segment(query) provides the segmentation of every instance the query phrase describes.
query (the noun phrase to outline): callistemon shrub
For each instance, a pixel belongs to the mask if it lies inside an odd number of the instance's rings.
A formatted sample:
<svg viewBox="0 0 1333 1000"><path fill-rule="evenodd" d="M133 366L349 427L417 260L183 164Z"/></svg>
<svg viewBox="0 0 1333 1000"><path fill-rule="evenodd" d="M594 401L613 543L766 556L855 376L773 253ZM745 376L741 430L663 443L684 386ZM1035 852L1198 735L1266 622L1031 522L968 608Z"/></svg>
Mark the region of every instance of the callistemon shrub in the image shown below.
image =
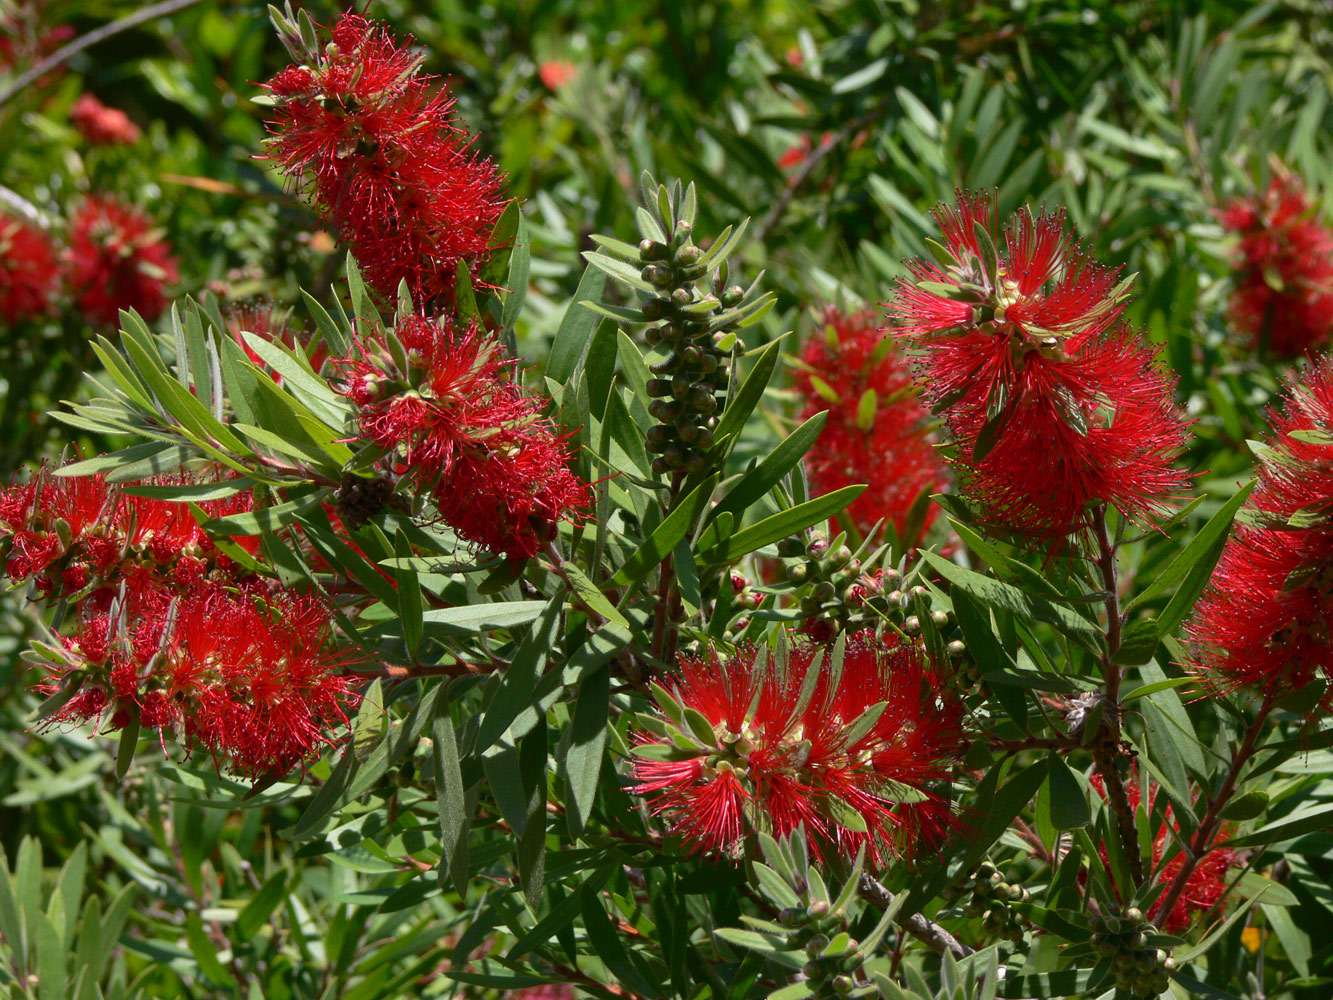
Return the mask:
<svg viewBox="0 0 1333 1000"><path fill-rule="evenodd" d="M963 53L941 28L902 30L891 3L841 44L807 39L779 73L748 47L684 89L665 74L643 91L613 82L591 44L573 77L561 67L583 36L505 34L488 6L481 49L455 23L409 22L451 42L450 63L492 58L504 75L463 103L500 119L477 136L409 41L376 19L408 8L386 1L319 26L305 13L269 11L292 63L253 89L271 134L245 157L240 214L215 254L160 234L151 219L187 215L97 192L145 188L71 180L55 236L7 211L0 223L0 321L39 362L61 327L97 367L55 407L69 449L0 486L0 557L12 598L0 677L0 831L41 830L0 873L0 991L45 1000L187 996L668 1000L1314 999L1328 996L1333 559L1333 361L1313 359L1270 372L1267 352L1218 351L1224 317L1177 315L1219 230L1192 155L1161 160L1178 173L1141 191L1139 153L1111 185L1097 181L1119 134L1152 151L1167 139L1093 126L1093 109L1049 143L1038 118L1008 121L1008 36L986 36L986 74L930 73L941 102L908 104L912 52ZM1306 196L1287 180L1227 219L1242 233L1245 336L1281 349L1315 343L1313 292L1325 250ZM309 280L256 264L234 282L215 266L270 208L273 218L327 226L346 251ZM895 267L906 246L863 242L921 217L906 202L947 176L989 176L1002 194L963 193L936 211L930 258ZM169 161L158 122L136 138L106 106L78 104L92 164ZM707 186L639 176L636 206L619 202L643 156L686 165L694 151L662 144L683 121L699 138ZM1222 71L1172 70L1181 115L1201 114L1209 81L1228 80L1251 27L1215 44ZM1018 208L1034 175L1036 189L1107 229L1095 259L1057 209ZM718 87L744 136L674 100ZM547 121L600 140L589 155L549 157ZM838 222L873 196L897 207L894 219L859 219L853 256ZM824 137L784 176L775 163L790 129ZM54 143L56 98L8 120ZM177 79L149 60L153 88L204 87L226 59ZM1020 126L1034 137L1024 174L993 158ZM493 155L524 166L525 202L506 197ZM887 324L866 313L804 307L830 299L887 303ZM1095 90L1123 116L1146 78ZM254 35L204 12L197 24L211 42ZM768 200L759 239L733 206ZM985 133L992 150L965 171L954 157ZM1099 144L1076 175L1068 134ZM1070 154L1059 185L1041 174L1052 149ZM1199 283L1199 311L1226 298L1222 280ZM179 176L190 197L214 196L210 178ZM1145 270L1141 307L1118 264Z"/></svg>
<svg viewBox="0 0 1333 1000"><path fill-rule="evenodd" d="M1185 443L1185 426L1172 398L1173 380L1155 360L1156 350L1122 321L1127 293L1115 270L1097 265L1066 230L1062 214L1034 215L1024 208L1002 229L991 197L963 192L954 206L941 206L935 213L943 235L934 260L913 260L890 305L895 328L921 351L917 363L925 400L945 419L958 445L954 463L968 495L996 525L1049 543L1090 529L1090 511L1107 502L1131 519L1142 520L1165 511L1186 489L1186 475L1174 464Z"/></svg>
<svg viewBox="0 0 1333 1000"><path fill-rule="evenodd" d="M793 372L793 381L804 403L798 417L804 421L824 411L827 415L825 425L805 458L813 487L822 494L863 482L868 488L847 507L847 515L863 537L882 524L890 525L905 547L913 547L935 518L937 509L924 503L925 496L940 490L948 480L943 459L938 455L929 432L929 415L918 396L912 374L890 334L879 329L876 316L869 311L847 315L831 307L823 310ZM913 513L922 512L913 524Z"/></svg>

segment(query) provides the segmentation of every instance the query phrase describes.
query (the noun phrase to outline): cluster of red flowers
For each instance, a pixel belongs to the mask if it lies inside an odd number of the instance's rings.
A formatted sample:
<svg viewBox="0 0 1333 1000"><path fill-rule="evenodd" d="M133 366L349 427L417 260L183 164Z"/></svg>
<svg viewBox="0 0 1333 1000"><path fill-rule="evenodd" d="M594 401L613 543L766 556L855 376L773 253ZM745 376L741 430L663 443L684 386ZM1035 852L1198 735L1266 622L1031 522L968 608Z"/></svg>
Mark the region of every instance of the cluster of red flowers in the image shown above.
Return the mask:
<svg viewBox="0 0 1333 1000"><path fill-rule="evenodd" d="M420 73L420 58L396 42L387 29L349 11L332 26L332 42L321 52L307 53L306 65L288 67L266 84L275 103L268 154L305 189L356 256L371 286L388 298L394 297L400 282L405 280L417 306L428 311L450 303L460 262L474 269L488 255L490 234L504 207L501 176L493 163L470 149L473 139L456 121L452 98Z"/></svg>
<svg viewBox="0 0 1333 1000"><path fill-rule="evenodd" d="M342 392L360 407L361 437L394 458L399 470L432 496L442 517L462 539L515 560L530 557L552 536L557 520L581 517L591 503L589 486L570 469L566 444L539 412L539 402L515 380L515 366L496 339L473 325L460 334L450 319L405 318L395 329L359 341L354 355L335 361L342 371ZM396 358L406 360L405 372Z"/></svg>
<svg viewBox="0 0 1333 1000"><path fill-rule="evenodd" d="M915 395L912 376L894 349L892 340L878 331L872 313L846 316L830 306L822 315L822 329L808 341L793 379L805 403L800 417L803 421L826 409L827 423L805 459L813 487L821 494L862 482L869 486L847 509L858 530L865 535L881 521L891 524L905 546L915 546L921 538L902 538L910 509L923 493L938 491L947 481L945 467L926 433L929 415ZM935 507L929 506L922 530L935 518Z"/></svg>
<svg viewBox="0 0 1333 1000"><path fill-rule="evenodd" d="M108 196L88 195L77 207L71 219L68 245L59 253L49 236L32 226L0 215L0 319L14 323L48 314L53 308L62 280L76 307L90 323L102 325L116 324L120 309L134 309L151 321L166 309L166 286L178 279L177 265L168 245L146 215Z"/></svg>
<svg viewBox="0 0 1333 1000"><path fill-rule="evenodd" d="M1248 504L1254 523L1237 525L1220 558L1210 586L1198 604L1189 631L1202 676L1222 692L1252 687L1268 698L1280 698L1318 680L1333 682L1333 358L1326 356L1302 378L1290 385L1286 405L1269 415L1275 432L1259 453L1258 484ZM1332 687L1320 703L1324 711L1333 705Z"/></svg>
<svg viewBox="0 0 1333 1000"><path fill-rule="evenodd" d="M1089 510L1108 502L1136 521L1162 511L1184 490L1188 478L1172 464L1183 447L1187 430L1172 400L1174 381L1156 362L1155 351L1121 321L1125 301L1114 271L1096 265L1065 229L1062 215L1019 214L999 233L995 203L985 195L960 193L956 207L942 206L935 212L946 242L942 261L910 261L911 277L902 281L891 304L898 331L921 346L917 372L933 410L943 413L958 444L957 462L968 494L990 520L1018 534L1053 542L1089 528Z"/></svg>
<svg viewBox="0 0 1333 1000"><path fill-rule="evenodd" d="M49 649L48 675L39 688L49 695L62 690L69 698L46 722L52 724L106 719L113 730L138 722L146 727L179 733L186 745L203 747L238 773L254 776L287 770L319 749L325 730L342 720L351 701L350 680L336 672L346 657L326 649L329 616L314 600L265 586L216 547L185 504L128 494L99 475L64 477L42 470L30 480L0 492L0 543L10 580L29 581L47 601L68 600L75 606L74 630L63 638L64 651ZM219 517L251 509L252 493L244 491L198 504L208 517ZM178 473L135 484L141 486L178 486L211 480ZM232 541L252 554L259 540L240 536Z"/></svg>
<svg viewBox="0 0 1333 1000"><path fill-rule="evenodd" d="M104 105L97 97L90 93L85 93L75 102L70 111L71 123L91 145L129 145L137 141L141 134L139 127L121 110Z"/></svg>
<svg viewBox="0 0 1333 1000"><path fill-rule="evenodd" d="M165 286L178 280L177 264L161 234L146 215L109 197L90 194L76 211L71 221L69 246L66 252L68 285L80 311L94 324L116 324L120 309L133 309L149 320L156 318L166 307Z"/></svg>
<svg viewBox="0 0 1333 1000"><path fill-rule="evenodd" d="M1236 284L1230 302L1231 323L1237 331L1247 336L1256 349L1266 348L1281 356L1296 357L1327 343L1333 333L1333 234L1318 218L1316 205L1307 195L1299 177L1280 169L1262 194L1233 202L1218 214L1225 227L1239 235Z"/></svg>
<svg viewBox="0 0 1333 1000"><path fill-rule="evenodd" d="M88 601L103 611L120 594L136 609L168 603L173 594L213 578L235 580L235 564L212 543L185 504L127 494L100 475L65 477L42 469L28 481L0 491L0 533L7 558L6 572L11 581L33 581L37 591L49 599ZM253 504L252 494L243 490L227 498L202 502L199 506L211 518L250 510ZM188 473L158 476L137 486L177 486L209 481ZM243 537L233 540L253 553L258 539Z"/></svg>
<svg viewBox="0 0 1333 1000"><path fill-rule="evenodd" d="M1208 911L1218 904L1225 892L1227 873L1239 863L1235 852L1226 848L1210 850L1197 864L1186 879L1183 892L1165 919L1160 921L1164 899L1160 895L1148 912L1148 918L1170 934L1178 934L1186 930L1197 915ZM1156 883L1165 887L1171 886L1185 862L1185 855L1175 846L1182 841L1178 825L1171 817L1172 806L1166 805L1163 822L1153 839L1152 854ZM1131 808L1138 810L1142 796L1139 782L1135 773L1127 785L1127 794ZM1149 785L1148 814L1152 813L1159 795L1159 787L1153 782ZM1104 780L1095 773L1090 780L1096 790L1104 796ZM1101 847L1103 864L1108 864L1106 849ZM1163 865L1162 858L1172 851L1174 855Z"/></svg>
<svg viewBox="0 0 1333 1000"><path fill-rule="evenodd" d="M940 840L953 821L950 805L930 788L954 774L964 746L962 703L947 690L918 649L862 633L848 643L840 672L830 669L815 645L793 649L784 668L778 668L768 654L744 649L728 660L681 657L681 671L662 695L662 715L640 721L651 728L636 735L634 792L650 796L651 806L691 848L735 857L746 837L756 831L782 837L803 826L816 853L852 856L864 845L869 863L879 867L894 857L910 857ZM819 675L807 692L805 679L813 670Z"/></svg>

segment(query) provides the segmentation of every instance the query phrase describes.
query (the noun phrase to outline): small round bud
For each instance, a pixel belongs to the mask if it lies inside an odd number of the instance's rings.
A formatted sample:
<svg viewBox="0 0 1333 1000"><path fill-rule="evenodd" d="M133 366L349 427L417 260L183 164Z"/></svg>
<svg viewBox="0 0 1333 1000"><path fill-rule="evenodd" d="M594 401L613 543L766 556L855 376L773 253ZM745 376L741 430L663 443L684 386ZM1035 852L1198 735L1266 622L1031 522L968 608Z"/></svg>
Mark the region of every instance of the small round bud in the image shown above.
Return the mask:
<svg viewBox="0 0 1333 1000"><path fill-rule="evenodd" d="M806 545L806 551L809 556L814 557L818 557L828 550L828 540L821 536L816 536Z"/></svg>
<svg viewBox="0 0 1333 1000"><path fill-rule="evenodd" d="M690 455L685 463L685 470L691 475L696 475L704 471L708 464L707 459L703 456L696 453Z"/></svg>
<svg viewBox="0 0 1333 1000"><path fill-rule="evenodd" d="M650 239L643 239L638 245L641 260L648 261L653 261L660 260L664 256L665 248L662 244L656 242Z"/></svg>
<svg viewBox="0 0 1333 1000"><path fill-rule="evenodd" d="M839 996L846 996L850 994L854 988L855 984L851 977L845 974L840 974L832 981L832 987L835 993Z"/></svg>
<svg viewBox="0 0 1333 1000"><path fill-rule="evenodd" d="M675 255L675 262L678 266L690 268L697 264L704 252L698 247L693 245L689 245L681 248Z"/></svg>
<svg viewBox="0 0 1333 1000"><path fill-rule="evenodd" d="M647 319L654 320L660 318L664 313L664 306L662 300L657 298L650 298L642 305L642 310ZM657 343L660 338L660 331L655 328L650 328L645 335L650 345Z"/></svg>
<svg viewBox="0 0 1333 1000"><path fill-rule="evenodd" d="M941 610L931 611L931 621L938 627L942 627L948 624L949 617L946 611Z"/></svg>
<svg viewBox="0 0 1333 1000"><path fill-rule="evenodd" d="M710 415L717 410L717 401L711 387L704 387L696 383L689 399L696 411L704 415Z"/></svg>
<svg viewBox="0 0 1333 1000"><path fill-rule="evenodd" d="M954 659L961 658L966 651L965 644L960 640L953 640L946 647L946 651L949 656Z"/></svg>
<svg viewBox="0 0 1333 1000"><path fill-rule="evenodd" d="M1124 920L1132 924L1142 923L1143 919L1143 913L1138 907L1131 907L1123 911L1122 916Z"/></svg>
<svg viewBox="0 0 1333 1000"><path fill-rule="evenodd" d="M917 616L910 616L905 619L903 627L904 631L911 635L920 632L921 628L920 622Z"/></svg>
<svg viewBox="0 0 1333 1000"><path fill-rule="evenodd" d="M829 938L825 935L821 933L813 936L805 946L806 954L812 957L816 956L822 952L830 943Z"/></svg>
<svg viewBox="0 0 1333 1000"><path fill-rule="evenodd" d="M649 449L656 452L664 450L671 442L674 435L671 427L659 424L649 428L646 434L646 440Z"/></svg>
<svg viewBox="0 0 1333 1000"><path fill-rule="evenodd" d="M678 307L683 307L689 305L693 300L693 294L691 290L687 288L676 288L671 294L671 300L674 305Z"/></svg>
<svg viewBox="0 0 1333 1000"><path fill-rule="evenodd" d="M691 382L688 376L684 374L677 374L671 381L669 386L670 394L679 399L683 399L690 394L691 388Z"/></svg>
<svg viewBox="0 0 1333 1000"><path fill-rule="evenodd" d="M679 468L685 463L686 457L684 450L678 445L672 444L665 449L662 456L670 467L675 468Z"/></svg>
<svg viewBox="0 0 1333 1000"><path fill-rule="evenodd" d="M804 918L804 913L794 908L788 907L781 910L778 915L779 923L786 927L796 927Z"/></svg>
<svg viewBox="0 0 1333 1000"><path fill-rule="evenodd" d="M744 289L738 285L733 285L723 291L719 297L722 304L727 307L731 307L736 305L744 298Z"/></svg>
<svg viewBox="0 0 1333 1000"><path fill-rule="evenodd" d="M672 395L673 385L671 380L656 378L650 378L646 384L646 390L650 397L666 397Z"/></svg>
<svg viewBox="0 0 1333 1000"><path fill-rule="evenodd" d="M822 919L828 916L830 909L828 902L823 900L815 900L806 909L806 913L809 918L817 920Z"/></svg>

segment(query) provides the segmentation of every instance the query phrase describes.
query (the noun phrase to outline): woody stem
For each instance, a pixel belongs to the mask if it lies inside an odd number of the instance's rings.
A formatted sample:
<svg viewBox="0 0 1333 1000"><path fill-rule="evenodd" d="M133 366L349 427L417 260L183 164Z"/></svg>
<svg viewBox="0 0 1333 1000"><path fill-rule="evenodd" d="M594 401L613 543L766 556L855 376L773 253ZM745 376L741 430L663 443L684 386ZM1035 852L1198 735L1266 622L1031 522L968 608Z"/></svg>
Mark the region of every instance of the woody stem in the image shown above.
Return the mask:
<svg viewBox="0 0 1333 1000"><path fill-rule="evenodd" d="M656 603L652 644L652 656L658 660L669 659L674 651L676 637L668 634L668 628L677 604L676 596L674 592L675 577L672 553L668 553L662 561ZM673 473L671 485L664 508L664 516L670 514L677 501L684 474L679 470Z"/></svg>
<svg viewBox="0 0 1333 1000"><path fill-rule="evenodd" d="M1275 699L1270 693L1265 698L1255 718L1247 730L1242 743L1234 756L1223 783L1216 795L1211 798L1208 808L1186 851L1183 863L1159 904L1158 921L1164 920L1179 900L1194 870L1212 848L1212 842L1220 826L1221 813L1234 794L1240 772L1256 751L1259 734L1273 708Z"/></svg>
<svg viewBox="0 0 1333 1000"><path fill-rule="evenodd" d="M1121 668L1114 659L1121 645L1123 625L1119 602L1119 585L1115 548L1110 539L1106 521L1106 503L1097 508L1093 518L1093 532L1097 547L1096 564L1101 574L1107 612L1106 649L1102 662L1105 685L1099 731L1093 744L1095 767L1103 780L1108 800L1116 817L1117 827L1134 885L1142 884L1144 875L1133 812L1125 785L1118 772L1117 761L1121 739L1119 694L1122 680Z"/></svg>

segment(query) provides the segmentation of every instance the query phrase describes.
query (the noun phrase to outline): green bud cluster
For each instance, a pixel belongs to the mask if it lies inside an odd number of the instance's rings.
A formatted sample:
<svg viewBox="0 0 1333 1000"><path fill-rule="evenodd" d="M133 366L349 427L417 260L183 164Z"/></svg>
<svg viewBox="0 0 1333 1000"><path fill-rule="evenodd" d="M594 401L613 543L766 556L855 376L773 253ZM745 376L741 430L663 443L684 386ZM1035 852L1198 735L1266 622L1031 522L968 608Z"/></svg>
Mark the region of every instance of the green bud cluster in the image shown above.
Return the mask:
<svg viewBox="0 0 1333 1000"><path fill-rule="evenodd" d="M1170 986L1169 973L1177 967L1169 952L1155 943L1156 928L1146 921L1141 909L1132 907L1120 912L1090 918L1093 932L1091 942L1099 959L1109 959L1119 989L1136 997L1151 998L1166 992Z"/></svg>
<svg viewBox="0 0 1333 1000"><path fill-rule="evenodd" d="M979 681L979 669L966 648L951 611L933 607L930 591L922 585L909 586L899 569L873 567L879 553L872 553L864 564L843 542L842 535L830 542L824 535L815 533L807 541L795 536L778 543L778 553L789 561L782 564L787 581L796 587L796 598L810 634L830 638L838 633L882 626L886 621L925 649L923 620L928 616L936 634L941 637L948 662L954 667L952 674L960 685L969 689Z"/></svg>
<svg viewBox="0 0 1333 1000"><path fill-rule="evenodd" d="M816 900L805 907L788 907L779 912L779 924L789 930L788 949L802 951L808 957L802 970L817 999L847 996L865 982L860 972L867 957L856 939L849 937L846 913L830 911L828 902Z"/></svg>
<svg viewBox="0 0 1333 1000"><path fill-rule="evenodd" d="M980 919L983 930L992 937L1006 940L1015 945L1021 944L1025 938L1023 919L1011 904L1029 901L1030 895L1028 888L1008 882L994 864L985 861L973 875L960 882L947 885L941 894L945 901L958 906L968 916Z"/></svg>
<svg viewBox="0 0 1333 1000"><path fill-rule="evenodd" d="M697 284L707 274L703 251L693 243L690 222L678 220L669 245L645 238L639 245L642 279L657 290L643 305L643 311L654 324L645 333L648 346L664 345L669 353L665 359L649 366L653 377L648 380L649 411L658 423L648 431L647 445L656 455L652 467L658 475L676 471L694 473L704 470L730 377L728 338L731 324L714 322L715 317L741 301L745 291L738 286L725 287L725 270L717 272L711 292L700 296Z"/></svg>

